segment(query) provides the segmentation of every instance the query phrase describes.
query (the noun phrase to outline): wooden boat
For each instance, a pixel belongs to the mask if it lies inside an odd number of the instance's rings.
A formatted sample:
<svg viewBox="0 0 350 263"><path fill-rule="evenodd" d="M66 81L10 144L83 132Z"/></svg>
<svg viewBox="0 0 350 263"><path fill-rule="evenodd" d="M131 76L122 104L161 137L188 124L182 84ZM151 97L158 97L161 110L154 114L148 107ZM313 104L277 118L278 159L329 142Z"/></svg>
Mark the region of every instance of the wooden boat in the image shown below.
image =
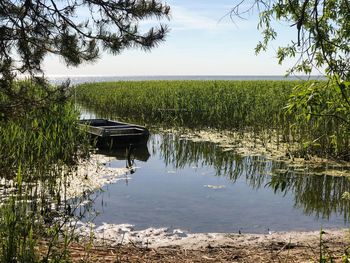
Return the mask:
<svg viewBox="0 0 350 263"><path fill-rule="evenodd" d="M147 128L143 126L121 122L111 120L103 119L87 119L79 121L79 127L87 131L97 143L97 147L102 148L115 148L120 147L124 145L137 144L146 144L149 136L149 132Z"/></svg>

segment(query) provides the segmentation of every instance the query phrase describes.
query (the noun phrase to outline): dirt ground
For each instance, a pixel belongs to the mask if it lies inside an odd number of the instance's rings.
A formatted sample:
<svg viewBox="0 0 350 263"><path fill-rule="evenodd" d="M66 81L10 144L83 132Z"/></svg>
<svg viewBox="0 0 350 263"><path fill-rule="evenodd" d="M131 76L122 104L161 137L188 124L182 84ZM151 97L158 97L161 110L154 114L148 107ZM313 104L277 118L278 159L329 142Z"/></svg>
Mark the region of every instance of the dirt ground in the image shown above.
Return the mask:
<svg viewBox="0 0 350 263"><path fill-rule="evenodd" d="M167 262L171 263L180 262L320 262L320 251L322 251L322 256L331 258L335 261L324 261L327 262L343 262L342 259L346 252L349 244L347 231L328 231L323 235L322 244L322 250L320 250L320 237L319 232L314 232L306 234L301 231L299 236L295 231L287 243L285 240L287 233L280 234L276 233L265 238L252 238L254 235L241 235L237 238L238 235L233 235L232 240L225 245L223 244L215 245L215 242L208 243L201 247L196 246L192 248L188 248L188 246L170 246L154 248L140 247L133 244L114 246L115 247L101 246L96 246L89 249L77 244L73 244L70 249L73 262L104 262L123 263L130 262L134 263L139 262Z"/></svg>

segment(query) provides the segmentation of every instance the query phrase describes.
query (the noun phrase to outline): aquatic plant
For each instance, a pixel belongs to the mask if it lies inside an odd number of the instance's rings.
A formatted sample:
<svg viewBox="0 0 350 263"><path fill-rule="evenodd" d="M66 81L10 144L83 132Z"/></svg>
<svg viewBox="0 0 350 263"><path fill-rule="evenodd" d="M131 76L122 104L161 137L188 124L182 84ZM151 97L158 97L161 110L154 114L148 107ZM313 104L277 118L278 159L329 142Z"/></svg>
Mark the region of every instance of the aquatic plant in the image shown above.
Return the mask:
<svg viewBox="0 0 350 263"><path fill-rule="evenodd" d="M287 142L293 144L298 144L298 151L291 153L296 156L307 157L311 154L348 160L350 159L349 151L350 143L349 109L344 106L339 108L339 104L329 102L341 97L335 86L324 81L317 82L287 81L143 81L139 82L131 81L130 82L92 83L79 85L76 89L77 99L82 106L92 110L100 116L132 120L143 124L170 127L177 127L182 126L198 129L204 128L225 129L253 133L258 137L267 134L270 139L274 137L278 142ZM323 90L314 97L310 92L314 90L314 85ZM311 85L312 89L297 88L306 85Z"/></svg>
<svg viewBox="0 0 350 263"><path fill-rule="evenodd" d="M63 101L59 103L55 101L14 115L10 119L8 115L0 122L0 156L1 192L2 198L0 206L0 262L46 262L50 260L57 262L67 262L68 256L66 252L67 246L64 241L73 233L64 230L63 225L71 216L71 208L67 207L62 190L67 183L66 176L74 171L74 164L81 158L87 156L89 148L86 136L76 126L78 115L71 103ZM38 253L39 242L46 242L51 249L43 254ZM41 92L34 89L32 95L40 98ZM2 96L0 100L6 100L6 96Z"/></svg>
<svg viewBox="0 0 350 263"><path fill-rule="evenodd" d="M147 81L141 82L92 83L79 85L76 89L78 101L102 115L112 115L124 118L132 117L148 124L179 125L196 128L208 127L217 128L245 129L254 127L254 129L272 128L277 124L280 117L280 111L293 88L295 82L287 81Z"/></svg>

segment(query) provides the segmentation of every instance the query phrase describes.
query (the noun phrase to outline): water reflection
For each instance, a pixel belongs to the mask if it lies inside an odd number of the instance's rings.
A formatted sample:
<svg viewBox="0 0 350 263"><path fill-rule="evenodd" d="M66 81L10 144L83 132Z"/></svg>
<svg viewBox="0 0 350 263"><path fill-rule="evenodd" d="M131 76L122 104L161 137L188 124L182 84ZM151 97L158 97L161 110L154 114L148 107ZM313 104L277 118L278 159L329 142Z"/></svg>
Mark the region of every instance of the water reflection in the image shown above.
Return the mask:
<svg viewBox="0 0 350 263"><path fill-rule="evenodd" d="M117 160L122 160L126 161L126 163L125 167L129 169L131 174L135 173L135 168L136 166L135 161L139 161L146 162L150 158L150 154L148 148L147 143L143 143L145 144L127 144L121 145L118 147L113 147L113 149L107 149L103 148L99 149L97 153L102 154L106 156L115 158Z"/></svg>
<svg viewBox="0 0 350 263"><path fill-rule="evenodd" d="M323 170L313 168L288 166L287 163L268 160L261 156L243 156L222 149L219 145L209 142L195 142L175 134L156 132L150 137L148 145L133 148L125 147L112 151L99 152L121 161L111 162L118 167L124 164L128 167L142 167L136 171L135 178L129 185L121 184L109 185L93 205L104 212L97 218L97 222L130 223L142 228L157 226L186 228L199 232L229 232L244 229L248 232L263 232L268 228L276 230L316 230L323 226L327 227L344 226L349 220L350 201L342 198L343 193L350 190L350 180L345 177L328 176L323 173L327 166ZM202 186L215 183L226 186L220 190L211 190ZM84 115L92 117L88 110Z"/></svg>
<svg viewBox="0 0 350 263"><path fill-rule="evenodd" d="M108 149L99 149L98 152L99 153L107 156L116 158L118 160L131 160L129 161L136 160L146 162L150 157L150 155L147 144L142 144L134 145L130 144L132 145L126 145L119 147L114 148L110 150Z"/></svg>
<svg viewBox="0 0 350 263"><path fill-rule="evenodd" d="M162 136L160 146L161 155L167 165L171 165L176 168L183 168L186 166L203 166L210 165L214 167L217 176L225 176L234 182L240 177L244 177L248 185L254 189L258 189L262 187L269 187L273 189L276 194L286 195L288 193L292 193L295 201L295 207L303 209L305 214L329 219L332 213L344 215L344 221L348 221L349 215L350 201L342 199L343 192L350 190L350 180L346 177L341 177L329 176L320 174L320 170L309 170L301 175L299 170L288 167L285 163L266 160L266 158L259 156L241 156L237 155L232 152L225 152L216 144L208 142L193 142L172 134L166 134Z"/></svg>
<svg viewBox="0 0 350 263"><path fill-rule="evenodd" d="M323 175L313 175L309 174L303 175L298 175L294 170L290 170L286 173L281 173L273 175L268 185L273 188L275 192L286 194L289 192L293 192L296 207L303 209L303 212L308 215L314 215L317 217L321 217L328 220L332 214L342 214L346 223L349 219L349 215L350 201L346 199L342 198L343 193L350 190L350 180L346 177L339 177Z"/></svg>
<svg viewBox="0 0 350 263"><path fill-rule="evenodd" d="M168 166L172 166L175 169L182 169L186 167L201 167L210 166L214 167L216 176L223 176L229 178L232 182L236 182L240 178L245 178L247 184L253 189L266 188L271 188L277 194L284 196L291 193L294 197L295 208L302 209L306 215L314 215L328 220L332 214L339 214L343 215L345 221L348 221L349 215L350 201L342 198L343 193L350 190L350 180L346 177L339 177L324 175L320 174L320 169L306 169L301 174L299 169L293 168L282 162L272 161L260 156L240 156L231 151L226 153L221 147L216 144L208 142L196 142L184 139L177 135L171 134L160 134L153 137L151 145L153 152L159 150L164 163Z"/></svg>
<svg viewBox="0 0 350 263"><path fill-rule="evenodd" d="M346 223L349 218L350 201L342 198L343 193L350 190L350 180L346 177L340 177L321 175L319 170L306 169L304 173L300 173L300 169L295 169L282 162L272 161L260 156L240 156L231 151L224 151L219 145L208 142L197 142L181 138L181 136L167 133L154 135L151 138L149 145L154 155L158 150L162 161L165 165L174 169L183 169L187 167L213 167L215 171L215 176L225 177L234 183L239 179L244 178L246 182L252 189L269 188L282 197L288 194L292 194L294 198L294 206L299 209L303 210L304 214L329 219L332 214L344 215L343 216ZM120 147L111 151L105 150L100 150L99 153L126 161L126 167L131 168L131 173L136 172L132 168L136 166L135 161L147 162L150 157L148 147L145 143L144 145L132 145Z"/></svg>
<svg viewBox="0 0 350 263"><path fill-rule="evenodd" d="M166 165L172 165L175 169L180 169L186 166L198 166L196 167L210 166L214 167L217 176L225 176L229 177L231 181L235 181L244 174L252 181L250 185L258 187L261 185L260 179L264 177L258 178L262 175L268 174L276 163L269 162L263 156L245 156L245 157L235 154L231 151L224 151L219 145L209 142L197 142L181 138L181 136L172 134L159 134L159 138L155 138L152 145L153 149L159 147L161 157L162 157Z"/></svg>

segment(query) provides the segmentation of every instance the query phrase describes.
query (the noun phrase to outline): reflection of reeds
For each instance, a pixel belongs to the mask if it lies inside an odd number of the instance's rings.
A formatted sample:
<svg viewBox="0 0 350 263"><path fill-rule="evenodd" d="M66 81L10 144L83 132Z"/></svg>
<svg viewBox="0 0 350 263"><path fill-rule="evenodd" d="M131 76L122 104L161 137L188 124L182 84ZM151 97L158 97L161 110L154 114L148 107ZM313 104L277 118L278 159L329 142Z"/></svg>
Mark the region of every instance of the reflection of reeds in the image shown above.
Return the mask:
<svg viewBox="0 0 350 263"><path fill-rule="evenodd" d="M305 214L310 215L315 215L315 217L329 219L332 214L342 214L346 223L350 220L350 201L344 198L343 199L343 194L350 186L350 180L346 177L337 177L317 174L313 176L311 171L309 175L301 175L292 169L290 169L282 173L274 174L267 186L272 187L276 192L280 192L284 194L293 193L295 201L295 206L298 208L302 208Z"/></svg>
<svg viewBox="0 0 350 263"><path fill-rule="evenodd" d="M303 116L297 111L286 110L286 105L296 100L293 96L293 86L302 83L297 81L145 81L143 82L124 82L84 84L77 87L77 98L83 106L94 111L101 116L128 119L145 124L161 126L183 126L193 128L214 128L247 131L254 134L258 137L262 134L275 134L279 141L276 143L285 142L297 143L299 147L298 155L305 156L315 153L324 156L332 155L345 159L349 158L350 133L347 124L342 119L348 118L346 114L340 119L335 119L327 115L307 117ZM322 112L332 111L331 107L328 101L337 101L337 94L332 93L334 89L329 88L326 92L318 94L318 100L322 105Z"/></svg>
<svg viewBox="0 0 350 263"><path fill-rule="evenodd" d="M166 165L171 165L175 168L183 168L187 166L193 167L212 166L215 170L216 176L227 176L230 180L235 181L242 176L247 176L247 178L253 174L260 175L268 174L270 170L271 162L264 162L261 160L267 160L263 157L257 156L249 156L243 157L232 152L223 151L220 145L209 142L196 142L185 139L181 139L178 135L170 134L163 134L160 140L160 144L159 146L161 155ZM255 185L257 181L252 184ZM158 143L156 140L154 143Z"/></svg>
<svg viewBox="0 0 350 263"><path fill-rule="evenodd" d="M320 167L310 168L299 166L291 166L284 162L269 160L261 156L242 156L234 154L232 151L226 153L217 143L194 141L183 139L173 134L166 134L153 138L152 143L159 145L160 153L166 164L175 168L212 166L217 176L226 176L230 181L235 182L240 179L244 179L251 188L256 189L267 187L273 188L274 192L284 195L291 194L294 196L295 206L302 209L305 214L328 219L334 214L342 214L346 223L350 218L350 201L343 198L343 193L347 191L350 187L350 180L346 177L338 177L325 175L327 167Z"/></svg>

